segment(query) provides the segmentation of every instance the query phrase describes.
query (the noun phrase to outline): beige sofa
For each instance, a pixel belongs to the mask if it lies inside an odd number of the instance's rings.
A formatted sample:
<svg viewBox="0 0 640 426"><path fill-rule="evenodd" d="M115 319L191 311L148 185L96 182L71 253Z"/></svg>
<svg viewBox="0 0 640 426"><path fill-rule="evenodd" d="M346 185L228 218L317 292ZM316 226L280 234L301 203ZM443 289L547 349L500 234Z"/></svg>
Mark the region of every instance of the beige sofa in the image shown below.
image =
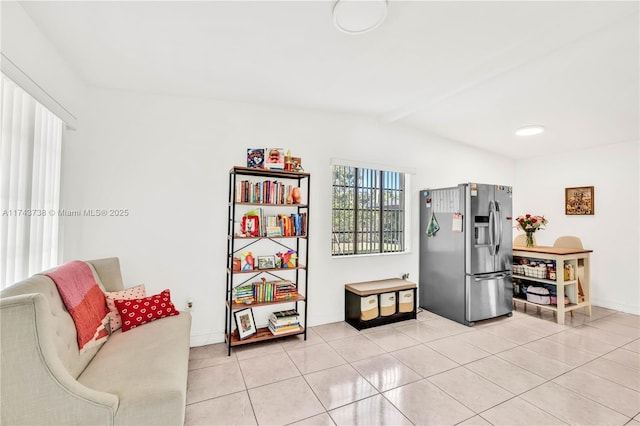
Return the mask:
<svg viewBox="0 0 640 426"><path fill-rule="evenodd" d="M101 347L79 353L74 322L66 309L52 280L43 275L35 275L0 292L1 383L0 425L34 425L179 425L184 423L191 318L188 312L154 321L125 332L116 330ZM119 262L117 258L88 261L93 267L106 291L118 291L123 289Z"/></svg>

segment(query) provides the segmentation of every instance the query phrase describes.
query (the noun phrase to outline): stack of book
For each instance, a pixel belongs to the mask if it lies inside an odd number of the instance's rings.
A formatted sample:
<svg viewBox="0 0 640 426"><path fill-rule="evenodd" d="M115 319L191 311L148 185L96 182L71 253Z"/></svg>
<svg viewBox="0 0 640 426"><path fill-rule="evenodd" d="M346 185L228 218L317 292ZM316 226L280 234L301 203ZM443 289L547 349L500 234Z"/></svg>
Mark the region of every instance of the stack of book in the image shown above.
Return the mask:
<svg viewBox="0 0 640 426"><path fill-rule="evenodd" d="M274 281L275 289L275 300L277 301L293 299L297 297L298 295L296 284L293 284L291 281L285 280L281 281Z"/></svg>
<svg viewBox="0 0 640 426"><path fill-rule="evenodd" d="M268 327L272 334L277 335L285 334L300 330L299 317L299 313L293 309L291 310L274 312L270 317Z"/></svg>
<svg viewBox="0 0 640 426"><path fill-rule="evenodd" d="M241 285L234 288L234 292L235 294L234 299L236 303L244 303L248 304L254 302L254 288L252 284L244 284L246 285Z"/></svg>

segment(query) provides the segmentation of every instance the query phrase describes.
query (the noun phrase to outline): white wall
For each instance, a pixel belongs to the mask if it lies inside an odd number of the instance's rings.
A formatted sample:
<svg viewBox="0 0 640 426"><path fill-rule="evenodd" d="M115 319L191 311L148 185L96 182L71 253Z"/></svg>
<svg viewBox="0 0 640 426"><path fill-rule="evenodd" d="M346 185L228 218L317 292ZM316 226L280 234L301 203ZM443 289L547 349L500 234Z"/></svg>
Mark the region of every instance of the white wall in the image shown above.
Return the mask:
<svg viewBox="0 0 640 426"><path fill-rule="evenodd" d="M550 221L546 230L536 232L536 240L538 245L552 245L557 237L564 235L574 235L580 237L585 248L594 250L591 256L592 290L592 300L593 304L640 315L640 292L638 284L640 251L639 246L639 178L639 143L636 141L609 145L597 148L540 157L517 162L516 183L514 190L514 215L529 213L545 216ZM595 212L594 216L566 216L564 209L564 188L594 185Z"/></svg>
<svg viewBox="0 0 640 426"><path fill-rule="evenodd" d="M198 344L222 340L224 312L227 196L228 171L232 166L245 164L246 147L281 146L302 157L305 169L312 174L309 283L309 323L313 325L343 320L343 284L350 282L398 276L406 271L417 282L418 270L416 250L409 254L377 257L332 259L330 255L330 159L334 157L415 168L409 199L417 201L419 188L452 185L468 180L513 184L514 169L512 161L432 137L426 137L408 128L382 124L368 118L167 96L154 96L107 90L89 90L90 103L83 125L89 130L86 139L67 146L68 179L65 188L65 209L130 209L128 217L66 217L65 255L68 259L120 256L126 285L145 283L151 293L170 287L177 306L183 308L188 297L194 300L193 343ZM418 235L417 203L412 203L411 234Z"/></svg>
<svg viewBox="0 0 640 426"><path fill-rule="evenodd" d="M638 143L623 144L561 156L516 162L468 148L397 125L385 125L363 117L211 101L204 99L144 95L110 90L86 89L24 13L12 3L2 2L2 52L79 117L79 130L64 135L63 209L129 209L128 217L63 217L64 260L120 256L126 286L144 282L151 293L170 288L178 308L184 308L187 297L194 299L192 342L197 345L222 340L224 307L227 195L228 170L231 166L244 164L246 147L281 146L302 157L306 170L312 173L312 206L309 323L315 325L343 319L343 283L410 273L411 280L418 281L417 240L411 254L376 257L332 259L330 255L330 158L334 157L414 168L410 193L412 217L411 234L418 235L418 191L423 188L447 186L468 181L514 185L514 213L529 211L544 214L551 219L549 229L537 235L540 244L551 244L557 235L574 234L582 237L586 247L593 249L594 303L638 314ZM593 184L596 188L596 215L592 217L564 217L563 206L563 187ZM621 216L626 212L632 217L628 220Z"/></svg>

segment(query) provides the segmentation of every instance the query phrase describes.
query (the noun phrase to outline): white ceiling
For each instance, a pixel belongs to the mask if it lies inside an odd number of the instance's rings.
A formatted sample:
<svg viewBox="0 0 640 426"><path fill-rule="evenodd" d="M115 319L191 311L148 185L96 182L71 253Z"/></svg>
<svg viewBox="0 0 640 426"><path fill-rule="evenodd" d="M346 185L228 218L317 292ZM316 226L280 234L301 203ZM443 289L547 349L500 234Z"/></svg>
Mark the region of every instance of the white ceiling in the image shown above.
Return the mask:
<svg viewBox="0 0 640 426"><path fill-rule="evenodd" d="M245 1L41 2L25 1L22 6L87 85L166 94L183 95L372 115L382 121L402 123L446 138L517 158L521 158L605 144L640 140L640 65L639 2L515 1L494 2L476 1L389 1L388 16L382 25L366 35L348 35L333 28L331 12L335 1ZM515 128L531 123L546 126L546 133L524 139L513 134Z"/></svg>

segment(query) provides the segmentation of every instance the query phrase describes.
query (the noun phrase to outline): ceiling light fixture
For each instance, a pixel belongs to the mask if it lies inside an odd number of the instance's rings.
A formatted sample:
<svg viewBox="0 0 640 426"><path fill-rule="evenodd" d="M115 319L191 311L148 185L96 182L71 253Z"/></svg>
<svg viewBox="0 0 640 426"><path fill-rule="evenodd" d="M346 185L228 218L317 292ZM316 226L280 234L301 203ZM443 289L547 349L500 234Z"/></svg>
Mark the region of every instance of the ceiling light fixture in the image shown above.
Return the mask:
<svg viewBox="0 0 640 426"><path fill-rule="evenodd" d="M544 132L544 127L539 125L528 125L530 126L525 126L520 128L515 131L515 134L519 136L531 136L539 134Z"/></svg>
<svg viewBox="0 0 640 426"><path fill-rule="evenodd" d="M386 19L388 4L387 0L338 0L335 4L333 10L333 21L335 26L341 31L348 34L362 34L370 31L378 27Z"/></svg>

